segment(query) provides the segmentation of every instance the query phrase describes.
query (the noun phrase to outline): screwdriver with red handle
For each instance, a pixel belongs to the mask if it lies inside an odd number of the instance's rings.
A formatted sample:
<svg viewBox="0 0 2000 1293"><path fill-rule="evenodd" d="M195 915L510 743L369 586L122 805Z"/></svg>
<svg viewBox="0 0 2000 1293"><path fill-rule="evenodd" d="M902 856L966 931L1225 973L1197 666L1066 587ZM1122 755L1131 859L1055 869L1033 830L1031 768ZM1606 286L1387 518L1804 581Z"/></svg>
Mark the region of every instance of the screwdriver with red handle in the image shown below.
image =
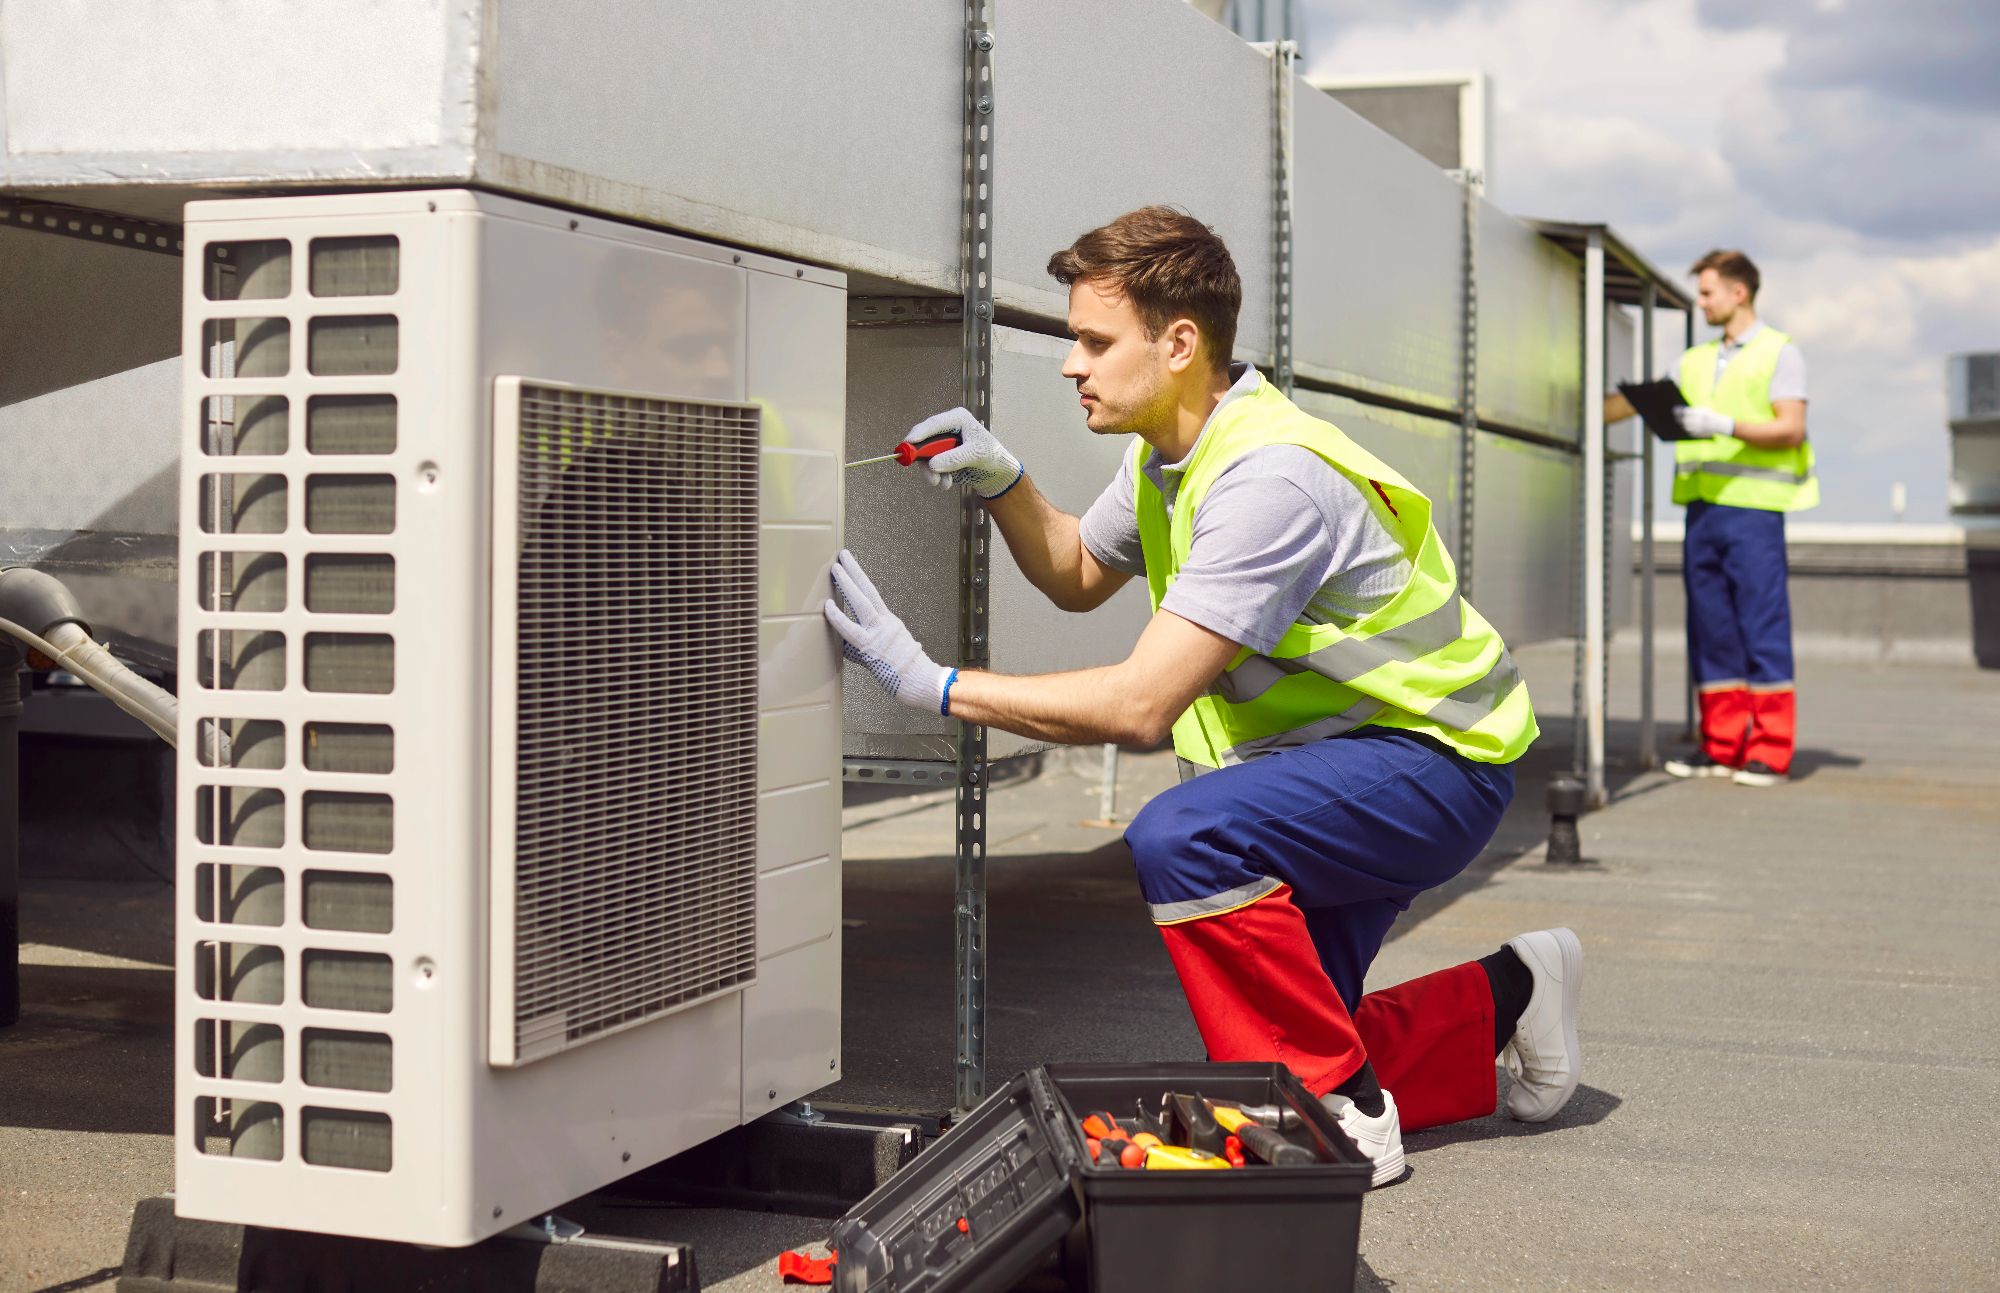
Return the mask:
<svg viewBox="0 0 2000 1293"><path fill-rule="evenodd" d="M848 463L847 468L892 460L903 466L909 466L919 459L932 458L956 448L962 444L962 437L957 432L949 432L917 444L907 442L899 443L892 453Z"/></svg>

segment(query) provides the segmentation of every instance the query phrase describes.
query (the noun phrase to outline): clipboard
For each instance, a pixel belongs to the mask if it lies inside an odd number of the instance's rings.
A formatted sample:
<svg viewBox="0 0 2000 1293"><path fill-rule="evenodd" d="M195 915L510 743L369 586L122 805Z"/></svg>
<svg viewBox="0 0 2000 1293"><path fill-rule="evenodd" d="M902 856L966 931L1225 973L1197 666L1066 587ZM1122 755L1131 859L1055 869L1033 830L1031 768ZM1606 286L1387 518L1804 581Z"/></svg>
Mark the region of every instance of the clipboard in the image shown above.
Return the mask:
<svg viewBox="0 0 2000 1293"><path fill-rule="evenodd" d="M1660 379L1643 383L1619 382L1618 389L1656 437L1665 442L1675 442L1698 438L1690 435L1679 426L1674 410L1687 405L1677 384L1673 380Z"/></svg>

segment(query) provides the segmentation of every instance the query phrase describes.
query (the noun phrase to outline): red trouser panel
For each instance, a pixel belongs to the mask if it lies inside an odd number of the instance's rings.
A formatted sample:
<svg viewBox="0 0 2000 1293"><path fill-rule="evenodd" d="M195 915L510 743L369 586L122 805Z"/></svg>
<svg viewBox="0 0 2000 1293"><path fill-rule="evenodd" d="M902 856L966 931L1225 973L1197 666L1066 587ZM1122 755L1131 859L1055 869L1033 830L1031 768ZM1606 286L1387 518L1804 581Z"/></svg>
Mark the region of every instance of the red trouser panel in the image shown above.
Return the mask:
<svg viewBox="0 0 2000 1293"><path fill-rule="evenodd" d="M1761 761L1779 774L1787 774L1794 754L1795 714L1795 693L1789 686L1767 690L1738 686L1700 692L1703 745L1710 758L1731 767L1741 767L1753 760Z"/></svg>
<svg viewBox="0 0 2000 1293"><path fill-rule="evenodd" d="M1751 719L1750 693L1739 685L1723 689L1701 691L1699 695L1703 748L1712 760L1729 767L1741 767L1745 759L1744 750Z"/></svg>
<svg viewBox="0 0 2000 1293"><path fill-rule="evenodd" d="M1350 1018L1325 971L1288 886L1282 886L1253 903L1230 912L1160 927L1210 1058L1217 1061L1279 1061L1291 1069L1314 1095L1326 1094L1371 1059L1380 1085L1395 1096L1405 1131L1491 1114L1498 1100L1491 1048L1493 1002L1485 972L1475 961L1363 997L1358 1018Z"/></svg>
<svg viewBox="0 0 2000 1293"><path fill-rule="evenodd" d="M1782 690L1759 690L1753 685L1748 694L1751 719L1750 731L1745 742L1745 762L1760 760L1778 774L1788 774L1794 751L1795 725L1795 692L1788 687Z"/></svg>
<svg viewBox="0 0 2000 1293"><path fill-rule="evenodd" d="M1291 887L1282 885L1251 904L1225 913L1159 927L1211 1059L1218 1061L1282 1061L1314 1095L1324 1094L1358 1070L1366 1057L1356 1027L1321 964L1300 910L1290 901Z"/></svg>
<svg viewBox="0 0 2000 1293"><path fill-rule="evenodd" d="M1380 1085L1395 1096L1404 1132L1491 1115L1497 1106L1497 1081L1493 1050L1494 1019L1490 980L1478 962L1469 962L1363 996L1354 1020Z"/></svg>

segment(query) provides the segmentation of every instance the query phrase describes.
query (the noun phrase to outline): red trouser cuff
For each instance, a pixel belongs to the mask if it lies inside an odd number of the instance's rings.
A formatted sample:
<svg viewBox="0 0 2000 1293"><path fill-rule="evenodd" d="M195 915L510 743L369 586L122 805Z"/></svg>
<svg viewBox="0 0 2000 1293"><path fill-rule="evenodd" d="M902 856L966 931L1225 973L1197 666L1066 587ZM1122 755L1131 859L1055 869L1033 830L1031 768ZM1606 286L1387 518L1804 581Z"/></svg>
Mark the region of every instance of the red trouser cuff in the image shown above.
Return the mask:
<svg viewBox="0 0 2000 1293"><path fill-rule="evenodd" d="M1493 1052L1494 1010L1489 980L1478 962L1470 962L1367 995L1351 1018L1321 965L1301 912L1290 900L1290 887L1282 886L1253 903L1230 912L1160 927L1211 1060L1284 1062L1314 1095L1324 1095L1370 1061L1381 1086L1395 1095L1404 1131L1491 1115L1498 1101Z"/></svg>
<svg viewBox="0 0 2000 1293"><path fill-rule="evenodd" d="M1395 1096L1404 1132L1491 1115L1497 1105L1497 1080L1493 1054L1494 1012L1490 981L1478 962L1469 962L1364 996L1354 1018L1379 1084Z"/></svg>
<svg viewBox="0 0 2000 1293"><path fill-rule="evenodd" d="M1291 901L1289 886L1281 886L1253 903L1230 912L1160 927L1210 1058L1216 1061L1281 1061L1315 1094L1324 1094L1359 1069L1366 1056L1352 1019L1322 967L1301 912Z"/></svg>

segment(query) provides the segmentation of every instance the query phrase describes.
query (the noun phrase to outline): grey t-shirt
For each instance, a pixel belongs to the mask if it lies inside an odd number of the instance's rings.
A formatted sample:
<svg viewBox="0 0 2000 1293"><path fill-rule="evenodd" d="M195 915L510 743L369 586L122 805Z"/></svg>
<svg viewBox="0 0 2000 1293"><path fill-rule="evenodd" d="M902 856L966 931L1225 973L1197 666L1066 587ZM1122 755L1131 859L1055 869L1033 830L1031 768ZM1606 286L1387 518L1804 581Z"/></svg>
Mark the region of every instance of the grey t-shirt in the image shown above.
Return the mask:
<svg viewBox="0 0 2000 1293"><path fill-rule="evenodd" d="M1387 505L1365 481L1356 481L1299 445L1271 445L1249 451L1225 468L1201 501L1193 521L1189 557L1162 601L1161 607L1260 653L1270 653L1291 625L1301 620L1348 626L1385 606L1403 589L1413 572L1400 542L1378 514ZM1081 519L1081 541L1104 565L1143 578L1145 565L1135 509L1131 459L1128 453L1117 476ZM1184 468L1160 464L1154 455L1143 469L1173 509ZM1257 388L1258 375L1247 365L1232 365L1233 385L1216 411Z"/></svg>
<svg viewBox="0 0 2000 1293"><path fill-rule="evenodd" d="M1788 342L1778 354L1767 397L1771 401L1808 399L1808 379L1806 363L1796 343ZM1733 343L1726 338L1721 339L1716 358L1715 380L1718 385L1728 365L1741 350L1767 327L1760 320Z"/></svg>

